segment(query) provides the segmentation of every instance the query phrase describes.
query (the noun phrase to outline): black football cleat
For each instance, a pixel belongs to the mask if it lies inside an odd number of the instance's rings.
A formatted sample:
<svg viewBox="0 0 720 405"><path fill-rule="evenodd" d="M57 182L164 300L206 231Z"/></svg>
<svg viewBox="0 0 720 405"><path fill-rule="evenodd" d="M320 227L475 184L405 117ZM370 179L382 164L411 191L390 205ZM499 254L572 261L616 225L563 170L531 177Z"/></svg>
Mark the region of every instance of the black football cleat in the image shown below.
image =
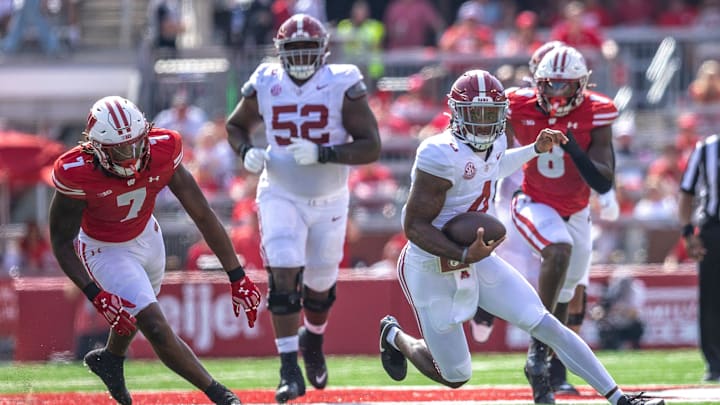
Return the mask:
<svg viewBox="0 0 720 405"><path fill-rule="evenodd" d="M380 322L380 348L382 365L387 374L394 380L401 381L406 378L407 370L407 361L403 353L398 350L387 341L387 336L390 330L394 327L402 330L396 318L390 315L386 315Z"/></svg>
<svg viewBox="0 0 720 405"><path fill-rule="evenodd" d="M114 355L102 348L90 351L84 357L84 364L103 381L113 399L122 405L132 405L132 399L130 394L125 385L123 365L124 357Z"/></svg>
<svg viewBox="0 0 720 405"><path fill-rule="evenodd" d="M644 391L639 394L634 395L626 394L624 395L618 400L617 405L665 405L664 399L660 398L655 398L649 397L644 395Z"/></svg>
<svg viewBox="0 0 720 405"><path fill-rule="evenodd" d="M306 390L304 378L298 365L296 364L293 366L283 366L280 370L280 375L281 379L275 394L275 398L278 403L282 404L299 397L305 395Z"/></svg>
<svg viewBox="0 0 720 405"><path fill-rule="evenodd" d="M304 327L300 327L298 332L299 340L299 348L304 361L306 376L310 383L317 389L324 389L328 380L328 373L324 356L322 351L323 335L316 334L309 331Z"/></svg>
<svg viewBox="0 0 720 405"><path fill-rule="evenodd" d="M231 391L228 389L226 389L216 397L211 398L216 405L242 405L242 403L238 397Z"/></svg>
<svg viewBox="0 0 720 405"><path fill-rule="evenodd" d="M548 348L545 344L533 339L528 352L528 356L524 370L525 375L532 389L534 403L539 404L555 404L554 394L550 382L548 354Z"/></svg>
<svg viewBox="0 0 720 405"><path fill-rule="evenodd" d="M567 380L567 370L563 363L555 356L553 356L550 362L550 384L553 391L556 395L571 395L576 396L580 395L579 391L571 384Z"/></svg>

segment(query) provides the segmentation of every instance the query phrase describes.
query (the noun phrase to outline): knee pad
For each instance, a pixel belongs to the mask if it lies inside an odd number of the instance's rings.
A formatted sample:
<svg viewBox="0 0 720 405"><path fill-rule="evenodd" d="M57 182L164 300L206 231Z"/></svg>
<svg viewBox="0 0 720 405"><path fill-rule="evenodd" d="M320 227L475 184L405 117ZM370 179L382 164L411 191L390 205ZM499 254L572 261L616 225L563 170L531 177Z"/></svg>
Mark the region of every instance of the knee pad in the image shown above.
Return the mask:
<svg viewBox="0 0 720 405"><path fill-rule="evenodd" d="M317 299L308 297L307 292L308 288L306 287L303 288L303 300L302 305L304 309L313 312L325 312L331 307L334 302L336 298L336 284L333 284L331 288L329 289L327 299Z"/></svg>
<svg viewBox="0 0 720 405"><path fill-rule="evenodd" d="M268 294L267 298L268 306L268 310L272 313L278 315L284 315L298 313L301 309L301 301L302 295L300 289L302 277L302 270L297 276L295 285L292 291L277 291L273 278L272 273L268 273Z"/></svg>
<svg viewBox="0 0 720 405"><path fill-rule="evenodd" d="M587 301L587 295L586 291L583 291L582 300L582 307L580 313L569 313L567 325L570 326L579 326L583 323L585 316Z"/></svg>

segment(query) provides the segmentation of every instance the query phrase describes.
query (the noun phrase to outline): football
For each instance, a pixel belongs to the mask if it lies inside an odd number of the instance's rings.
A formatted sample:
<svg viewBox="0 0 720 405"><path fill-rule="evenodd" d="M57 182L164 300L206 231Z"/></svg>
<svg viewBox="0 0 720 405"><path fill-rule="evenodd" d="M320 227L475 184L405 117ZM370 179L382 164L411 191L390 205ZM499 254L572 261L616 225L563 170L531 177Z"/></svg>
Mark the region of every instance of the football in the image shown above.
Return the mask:
<svg viewBox="0 0 720 405"><path fill-rule="evenodd" d="M442 228L442 232L452 241L462 246L467 247L475 241L477 229L482 226L485 231L483 239L487 243L498 240L504 236L506 232L505 226L496 218L488 214L477 211L472 211L459 214L448 221Z"/></svg>

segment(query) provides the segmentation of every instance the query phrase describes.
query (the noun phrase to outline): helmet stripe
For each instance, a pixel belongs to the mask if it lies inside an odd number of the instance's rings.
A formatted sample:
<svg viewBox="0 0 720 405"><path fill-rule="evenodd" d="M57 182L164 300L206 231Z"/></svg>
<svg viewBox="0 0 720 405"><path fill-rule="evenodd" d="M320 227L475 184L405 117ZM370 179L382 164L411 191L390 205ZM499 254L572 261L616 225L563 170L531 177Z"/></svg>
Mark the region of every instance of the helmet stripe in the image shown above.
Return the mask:
<svg viewBox="0 0 720 405"><path fill-rule="evenodd" d="M564 49L562 53L561 71L565 72L564 71L568 61L568 53L566 49Z"/></svg>
<svg viewBox="0 0 720 405"><path fill-rule="evenodd" d="M121 134L120 130L120 126L118 118L112 106L109 102L106 101L105 104L107 108L111 118L112 118L114 126L118 129L118 133Z"/></svg>
<svg viewBox="0 0 720 405"><path fill-rule="evenodd" d="M115 100L115 104L125 127L129 129L130 125L127 115L125 113L125 111L118 100Z"/></svg>
<svg viewBox="0 0 720 405"><path fill-rule="evenodd" d="M478 79L478 90L479 94L484 95L485 92L488 87L488 83L485 81L487 80L486 76L481 73L476 75Z"/></svg>

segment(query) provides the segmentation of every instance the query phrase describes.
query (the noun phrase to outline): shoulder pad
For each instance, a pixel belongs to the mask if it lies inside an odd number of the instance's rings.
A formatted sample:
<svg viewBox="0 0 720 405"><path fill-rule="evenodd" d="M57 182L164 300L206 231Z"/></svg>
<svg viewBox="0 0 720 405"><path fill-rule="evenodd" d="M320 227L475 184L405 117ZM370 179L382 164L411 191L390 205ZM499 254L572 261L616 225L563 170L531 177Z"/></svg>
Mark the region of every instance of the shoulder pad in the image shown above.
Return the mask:
<svg viewBox="0 0 720 405"><path fill-rule="evenodd" d="M364 82L365 81L360 80L350 87L345 93L346 97L352 100L355 100L367 95L367 87Z"/></svg>
<svg viewBox="0 0 720 405"><path fill-rule="evenodd" d="M254 97L256 94L256 90L253 83L252 83L248 81L242 87L240 92L242 97Z"/></svg>

